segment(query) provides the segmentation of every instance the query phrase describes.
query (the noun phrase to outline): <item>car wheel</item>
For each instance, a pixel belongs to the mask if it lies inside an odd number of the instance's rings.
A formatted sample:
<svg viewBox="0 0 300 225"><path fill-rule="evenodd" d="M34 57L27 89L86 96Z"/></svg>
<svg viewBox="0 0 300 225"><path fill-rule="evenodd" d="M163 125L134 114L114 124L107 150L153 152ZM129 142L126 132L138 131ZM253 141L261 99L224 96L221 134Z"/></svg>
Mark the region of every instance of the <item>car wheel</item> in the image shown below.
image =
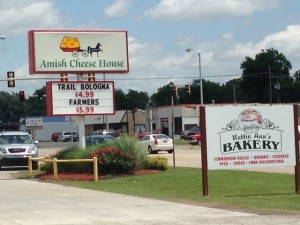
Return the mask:
<svg viewBox="0 0 300 225"><path fill-rule="evenodd" d="M151 154L153 153L152 147L150 146L148 146L148 153Z"/></svg>
<svg viewBox="0 0 300 225"><path fill-rule="evenodd" d="M198 140L197 143L197 145L201 145L201 140Z"/></svg>
<svg viewBox="0 0 300 225"><path fill-rule="evenodd" d="M33 161L32 164L32 169L34 170L38 170L38 162L37 161Z"/></svg>
<svg viewBox="0 0 300 225"><path fill-rule="evenodd" d="M70 141L69 138L67 138L63 141L65 142L69 142Z"/></svg>
<svg viewBox="0 0 300 225"><path fill-rule="evenodd" d="M173 153L173 150L169 150L167 151L169 154Z"/></svg>

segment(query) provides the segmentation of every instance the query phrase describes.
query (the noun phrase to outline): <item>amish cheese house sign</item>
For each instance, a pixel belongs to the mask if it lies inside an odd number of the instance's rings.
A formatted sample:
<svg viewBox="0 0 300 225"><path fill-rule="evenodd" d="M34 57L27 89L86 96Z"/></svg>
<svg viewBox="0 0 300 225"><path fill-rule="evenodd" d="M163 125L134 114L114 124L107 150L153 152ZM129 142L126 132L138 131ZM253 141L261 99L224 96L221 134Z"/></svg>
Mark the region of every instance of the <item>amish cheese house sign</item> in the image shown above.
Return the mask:
<svg viewBox="0 0 300 225"><path fill-rule="evenodd" d="M74 82L46 82L47 104L47 116L60 115L110 115L115 114L115 106L114 85L113 81L90 82L78 81L79 82L74 81Z"/></svg>
<svg viewBox="0 0 300 225"><path fill-rule="evenodd" d="M29 48L29 70L30 74L73 73L83 72L106 73L125 73L129 72L127 31L99 31L95 30L87 31L60 31L34 30L28 32Z"/></svg>
<svg viewBox="0 0 300 225"><path fill-rule="evenodd" d="M237 106L205 107L206 123L207 149L208 169L230 169L243 168L266 167L296 166L295 155L295 141L294 122L293 105L276 105L272 106L254 105L244 106Z"/></svg>

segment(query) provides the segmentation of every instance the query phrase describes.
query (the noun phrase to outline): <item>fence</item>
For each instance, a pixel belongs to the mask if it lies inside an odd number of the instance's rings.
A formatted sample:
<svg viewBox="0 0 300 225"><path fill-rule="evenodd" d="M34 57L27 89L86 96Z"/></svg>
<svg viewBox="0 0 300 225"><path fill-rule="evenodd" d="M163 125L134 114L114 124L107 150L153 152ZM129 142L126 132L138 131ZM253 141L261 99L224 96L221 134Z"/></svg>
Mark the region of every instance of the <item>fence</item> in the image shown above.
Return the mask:
<svg viewBox="0 0 300 225"><path fill-rule="evenodd" d="M93 157L93 159L83 159L63 160L59 160L56 158L51 159L43 157L39 157L35 158L29 157L28 160L29 172L29 176L32 176L32 162L35 161L52 162L53 164L53 171L54 179L58 179L58 163L62 163L79 162L93 162L94 177L94 181L98 181L98 168L97 157Z"/></svg>

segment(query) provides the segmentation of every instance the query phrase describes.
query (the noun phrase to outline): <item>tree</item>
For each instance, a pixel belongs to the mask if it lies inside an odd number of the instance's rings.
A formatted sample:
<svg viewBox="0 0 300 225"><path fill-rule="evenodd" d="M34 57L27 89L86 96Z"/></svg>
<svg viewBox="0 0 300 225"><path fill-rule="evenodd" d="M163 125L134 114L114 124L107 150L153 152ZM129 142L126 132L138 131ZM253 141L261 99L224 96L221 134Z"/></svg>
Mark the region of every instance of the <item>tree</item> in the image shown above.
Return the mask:
<svg viewBox="0 0 300 225"><path fill-rule="evenodd" d="M149 101L149 98L148 93L144 92L140 92L130 89L129 89L126 98L127 96L127 104L128 102L127 109L131 110L136 108L139 109L145 109Z"/></svg>
<svg viewBox="0 0 300 225"><path fill-rule="evenodd" d="M128 103L126 94L120 89L116 89L115 92L116 106L116 110L123 110L127 109Z"/></svg>
<svg viewBox="0 0 300 225"><path fill-rule="evenodd" d="M39 92L42 92L45 96L46 94L46 88L44 85L41 89L37 89L33 95L36 97L31 97L26 101L25 106L25 115L28 116L45 116L47 115L46 100L47 96L42 99L44 100L39 100L38 97L37 98Z"/></svg>
<svg viewBox="0 0 300 225"><path fill-rule="evenodd" d="M1 91L0 94L0 124L13 123L18 123L21 116L22 117L24 114L24 103L19 101L19 93L14 93L10 94L6 92Z"/></svg>
<svg viewBox="0 0 300 225"><path fill-rule="evenodd" d="M157 92L151 95L150 100L152 105L154 106L158 106L171 105L172 89L172 88L174 84L175 83L171 82L169 84L162 86L164 87L159 88Z"/></svg>
<svg viewBox="0 0 300 225"><path fill-rule="evenodd" d="M290 62L286 58L283 54L272 48L265 51L263 50L258 54L256 54L255 59L249 57L245 57L245 61L241 63L240 67L243 71L241 85L243 91L244 97L243 102L265 102L273 101L273 97L274 86L277 80L289 76L289 71L292 67ZM272 96L272 98L269 97Z"/></svg>

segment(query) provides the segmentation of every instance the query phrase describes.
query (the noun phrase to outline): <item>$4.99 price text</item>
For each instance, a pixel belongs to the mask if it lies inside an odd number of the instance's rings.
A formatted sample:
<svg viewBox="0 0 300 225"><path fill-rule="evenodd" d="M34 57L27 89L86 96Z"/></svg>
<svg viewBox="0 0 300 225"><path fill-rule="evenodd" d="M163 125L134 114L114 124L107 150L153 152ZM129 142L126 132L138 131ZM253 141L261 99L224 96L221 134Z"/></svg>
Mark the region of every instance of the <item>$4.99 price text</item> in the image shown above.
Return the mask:
<svg viewBox="0 0 300 225"><path fill-rule="evenodd" d="M92 91L82 91L78 92L75 92L75 97L78 98L93 98L94 96L94 92Z"/></svg>

